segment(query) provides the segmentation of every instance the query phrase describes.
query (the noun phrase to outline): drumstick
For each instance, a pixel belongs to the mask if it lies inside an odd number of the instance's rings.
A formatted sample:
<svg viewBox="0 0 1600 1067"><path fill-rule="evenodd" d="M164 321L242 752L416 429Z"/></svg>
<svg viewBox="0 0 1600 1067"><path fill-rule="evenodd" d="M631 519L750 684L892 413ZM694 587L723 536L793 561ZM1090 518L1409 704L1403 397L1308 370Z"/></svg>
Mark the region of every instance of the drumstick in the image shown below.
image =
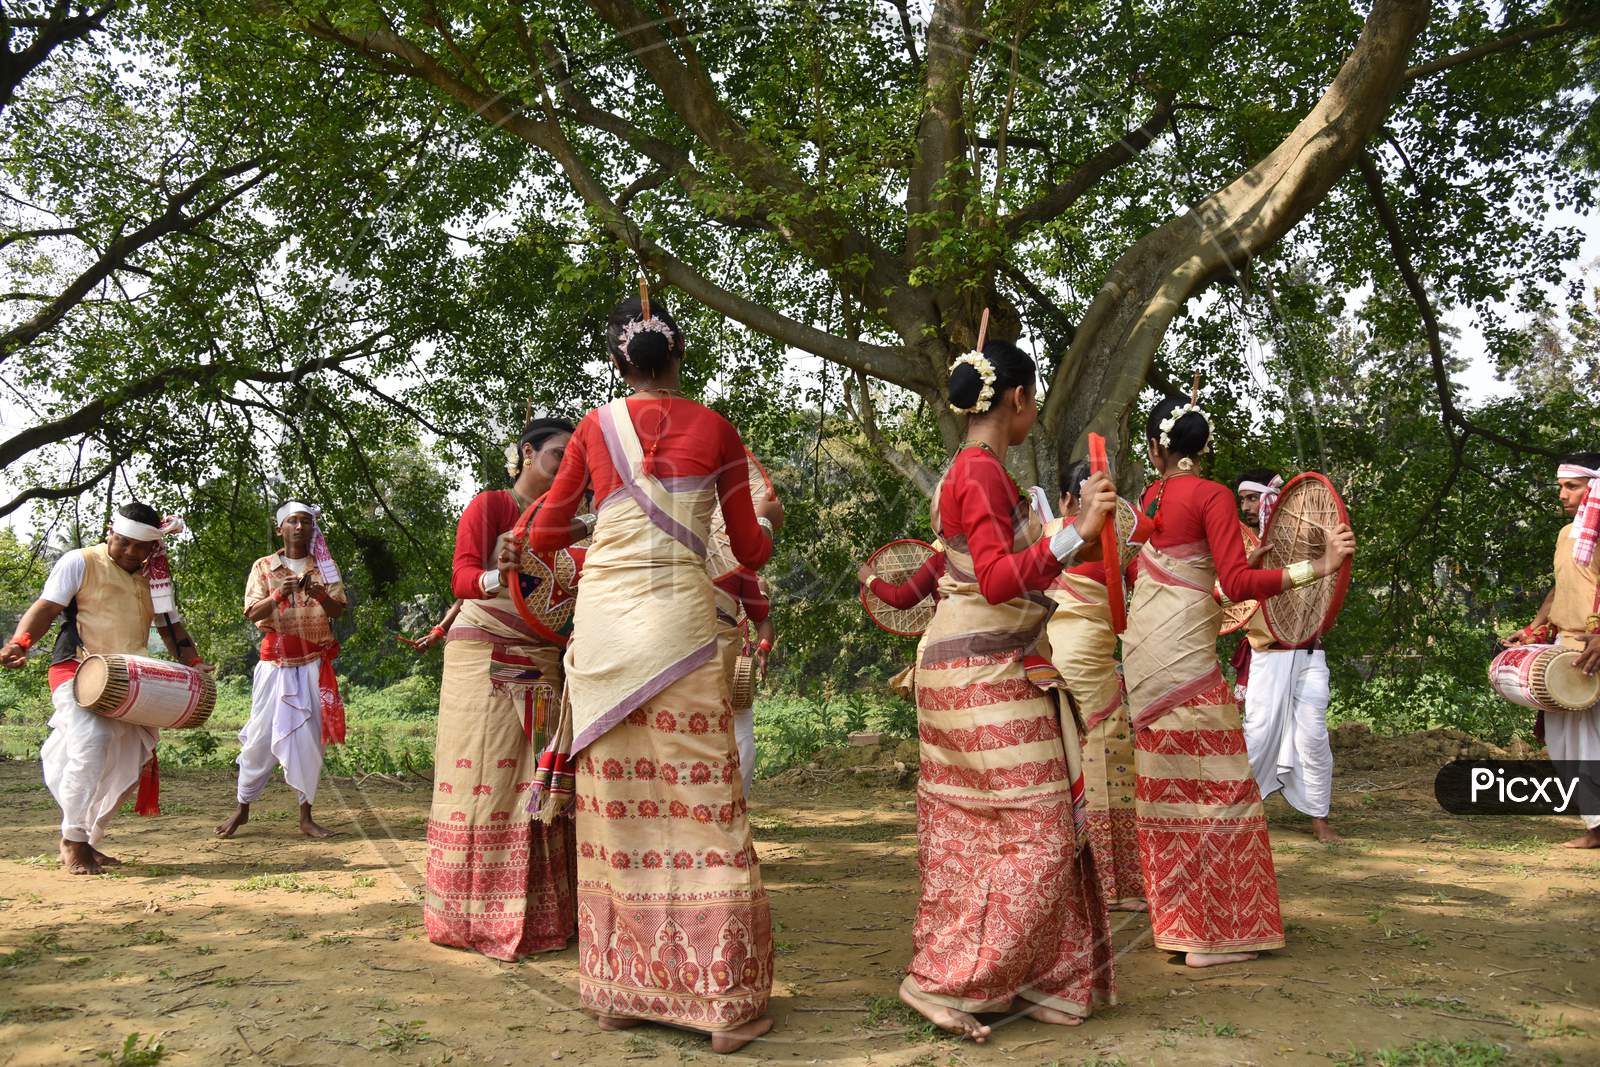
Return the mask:
<svg viewBox="0 0 1600 1067"><path fill-rule="evenodd" d="M986 306L982 312L975 350L981 353L985 344L990 317L990 311Z"/></svg>

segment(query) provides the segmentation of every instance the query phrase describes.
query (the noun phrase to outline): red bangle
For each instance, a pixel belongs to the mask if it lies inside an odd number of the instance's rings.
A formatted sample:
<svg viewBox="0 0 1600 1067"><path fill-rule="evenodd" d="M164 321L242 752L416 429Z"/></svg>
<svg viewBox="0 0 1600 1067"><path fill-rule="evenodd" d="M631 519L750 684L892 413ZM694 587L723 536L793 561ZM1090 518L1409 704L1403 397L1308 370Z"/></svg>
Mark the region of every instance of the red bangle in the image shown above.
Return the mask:
<svg viewBox="0 0 1600 1067"><path fill-rule="evenodd" d="M31 648L34 639L30 633L23 631L13 636L12 641L25 651Z"/></svg>
<svg viewBox="0 0 1600 1067"><path fill-rule="evenodd" d="M773 647L772 642L766 639L762 639L758 644L758 650L764 652L770 652Z"/></svg>
<svg viewBox="0 0 1600 1067"><path fill-rule="evenodd" d="M445 633L444 629L440 625L436 625L430 630L430 634L434 636L443 637Z"/></svg>

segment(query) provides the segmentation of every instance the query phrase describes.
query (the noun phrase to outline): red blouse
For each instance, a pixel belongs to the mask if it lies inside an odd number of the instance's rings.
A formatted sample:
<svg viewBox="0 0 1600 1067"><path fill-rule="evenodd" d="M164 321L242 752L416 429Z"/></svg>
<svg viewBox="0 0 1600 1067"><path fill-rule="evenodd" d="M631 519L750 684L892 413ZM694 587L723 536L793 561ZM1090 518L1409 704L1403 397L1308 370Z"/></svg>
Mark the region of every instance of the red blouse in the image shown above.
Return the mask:
<svg viewBox="0 0 1600 1067"><path fill-rule="evenodd" d="M1068 569L1068 573L1088 578L1102 585L1106 585L1106 569L1103 561L1094 561L1076 565Z"/></svg>
<svg viewBox="0 0 1600 1067"><path fill-rule="evenodd" d="M645 453L644 471L658 479L715 477L733 552L739 563L756 571L771 557L772 542L757 523L749 487L745 449L737 431L723 416L693 401L681 398L634 397L627 399L628 411ZM540 552L563 547L570 542L572 521L587 484L592 488L596 508L622 486L622 478L611 461L595 410L584 415L569 443L555 480L529 534L530 546Z"/></svg>
<svg viewBox="0 0 1600 1067"><path fill-rule="evenodd" d="M945 553L937 552L930 556L912 576L902 583L894 584L875 577L868 586L872 594L894 608L904 610L915 607L930 595L938 600L937 585L945 570Z"/></svg>
<svg viewBox="0 0 1600 1067"><path fill-rule="evenodd" d="M1259 569L1248 566L1232 492L1221 484L1194 476L1182 476L1153 483L1145 489L1140 506L1148 514L1151 502L1161 495L1157 529L1149 542L1161 549L1204 541L1214 561L1223 592L1232 601L1265 599L1282 591L1284 571L1280 569Z"/></svg>
<svg viewBox="0 0 1600 1067"><path fill-rule="evenodd" d="M715 580L715 584L725 592L739 600L748 618L754 623L759 624L770 616L770 602L762 590L757 576L750 571L740 568Z"/></svg>
<svg viewBox="0 0 1600 1067"><path fill-rule="evenodd" d="M453 560L452 593L459 599L485 599L480 580L485 571L493 569L496 542L500 535L514 526L521 514L509 490L489 490L480 493L469 502L458 522Z"/></svg>
<svg viewBox="0 0 1600 1067"><path fill-rule="evenodd" d="M1013 552L1015 514L1029 506L1001 462L983 448L968 448L959 452L943 482L939 503L942 536L947 542L964 535L974 563L979 589L989 602L997 604L1020 597L1027 591L1046 589L1063 568L1050 550L1050 538L1043 538L1019 552Z"/></svg>

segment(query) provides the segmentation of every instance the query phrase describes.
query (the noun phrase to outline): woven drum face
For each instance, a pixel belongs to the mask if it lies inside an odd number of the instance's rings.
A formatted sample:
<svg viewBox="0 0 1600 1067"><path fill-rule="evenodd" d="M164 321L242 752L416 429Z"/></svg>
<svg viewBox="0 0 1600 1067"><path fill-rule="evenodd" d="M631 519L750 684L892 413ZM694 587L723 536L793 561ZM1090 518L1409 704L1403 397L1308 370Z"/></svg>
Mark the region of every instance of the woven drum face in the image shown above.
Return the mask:
<svg viewBox="0 0 1600 1067"><path fill-rule="evenodd" d="M110 680L110 668L105 656L91 656L80 664L74 678L74 692L76 701L82 706L93 708L104 696ZM125 684L126 673L124 669L120 674Z"/></svg>
<svg viewBox="0 0 1600 1067"><path fill-rule="evenodd" d="M520 614L547 638L565 646L570 637L575 606L575 593L579 572L578 560L572 549L563 549L550 556L533 553L524 547L519 556L517 597L513 597Z"/></svg>
<svg viewBox="0 0 1600 1067"><path fill-rule="evenodd" d="M713 581L726 576L741 567L733 552L720 502L712 513L707 542L706 570ZM775 496L775 491L764 469L754 455L747 452L747 467L752 503L758 503L769 495Z"/></svg>
<svg viewBox="0 0 1600 1067"><path fill-rule="evenodd" d="M869 587L863 586L860 591L860 599L871 620L882 629L897 636L920 636L926 629L934 614L935 600L931 595L909 609L895 608L872 593ZM867 561L873 572L886 583L897 585L909 580L936 552L932 546L919 540L905 539L892 542L878 549Z"/></svg>
<svg viewBox="0 0 1600 1067"><path fill-rule="evenodd" d="M1296 476L1285 486L1273 511L1263 538L1268 550L1259 565L1270 569L1285 568L1294 563L1321 557L1325 553L1328 536L1336 526L1350 520L1343 500L1326 477L1313 471ZM1304 647L1329 630L1336 619L1350 581L1351 562L1348 558L1337 572L1300 588L1294 588L1268 598L1262 607L1265 622L1278 643L1294 648Z"/></svg>

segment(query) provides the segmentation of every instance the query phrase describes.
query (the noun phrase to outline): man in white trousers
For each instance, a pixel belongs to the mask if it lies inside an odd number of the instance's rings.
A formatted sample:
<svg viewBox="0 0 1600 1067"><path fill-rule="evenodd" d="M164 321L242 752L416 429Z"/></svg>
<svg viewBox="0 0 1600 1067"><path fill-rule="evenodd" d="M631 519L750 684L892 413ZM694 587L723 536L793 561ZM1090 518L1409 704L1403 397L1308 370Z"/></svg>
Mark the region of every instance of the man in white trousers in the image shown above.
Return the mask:
<svg viewBox="0 0 1600 1067"><path fill-rule="evenodd" d="M0 648L0 667L24 668L32 645L46 634L58 615L64 620L53 650L48 677L54 710L41 754L45 783L62 811L60 857L63 867L74 875L93 875L121 862L99 850L109 824L122 803L138 789L137 813L159 814L155 752L159 730L100 715L76 702L73 682L80 663L90 654L146 655L151 625L155 624L170 654L186 665L207 670L178 614L163 540L185 529L181 520L163 516L143 503L130 503L115 514L105 543L64 553L55 564L37 601L23 614L11 639Z"/></svg>
<svg viewBox="0 0 1600 1067"><path fill-rule="evenodd" d="M1245 636L1250 648L1247 666L1240 671L1247 679L1243 699L1243 722L1250 766L1264 799L1280 789L1289 805L1311 817L1313 835L1322 843L1337 843L1343 839L1330 826L1333 759L1326 717L1330 697L1329 672L1320 640L1305 648L1286 648L1277 642L1265 625L1263 613L1259 609L1249 622ZM1254 468L1237 479L1235 488L1242 520L1262 533L1284 481L1272 471Z"/></svg>
<svg viewBox="0 0 1600 1067"><path fill-rule="evenodd" d="M1600 673L1600 514L1600 452L1580 452L1559 457L1556 478L1560 505L1573 520L1558 533L1554 557L1554 587L1542 604L1532 624L1507 640L1507 644L1557 644L1579 652L1578 668L1591 675ZM1541 712L1542 735L1553 761L1578 763L1591 781L1600 762L1600 703L1582 712ZM1600 849L1600 810L1581 810L1585 833L1564 843L1564 847L1576 849Z"/></svg>
<svg viewBox="0 0 1600 1067"><path fill-rule="evenodd" d="M250 805L261 799L275 768L282 766L285 781L298 795L300 832L317 839L331 834L311 816L323 763L325 743L343 741L343 710L332 665L339 648L330 625L347 607L342 583L317 523L319 508L294 500L279 508L276 518L283 549L256 561L251 568L244 596L245 615L263 632L260 654L253 678L251 716L241 733L236 812L215 830L219 837L232 837L249 819Z"/></svg>

